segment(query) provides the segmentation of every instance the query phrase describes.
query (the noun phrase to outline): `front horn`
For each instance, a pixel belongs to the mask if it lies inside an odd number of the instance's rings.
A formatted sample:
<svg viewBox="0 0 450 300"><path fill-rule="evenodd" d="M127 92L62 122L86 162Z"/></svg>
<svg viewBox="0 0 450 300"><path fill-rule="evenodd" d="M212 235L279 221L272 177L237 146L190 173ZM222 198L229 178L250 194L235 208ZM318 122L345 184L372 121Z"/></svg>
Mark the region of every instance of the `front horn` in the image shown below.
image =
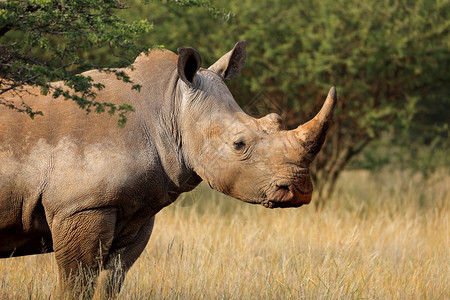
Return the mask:
<svg viewBox="0 0 450 300"><path fill-rule="evenodd" d="M302 144L305 148L308 154L309 154L307 159L309 164L314 158L320 150L325 140L327 132L332 120L334 109L336 105L337 101L337 92L334 86L329 91L329 92L325 101L321 109L315 117L306 123L293 130L295 136Z"/></svg>

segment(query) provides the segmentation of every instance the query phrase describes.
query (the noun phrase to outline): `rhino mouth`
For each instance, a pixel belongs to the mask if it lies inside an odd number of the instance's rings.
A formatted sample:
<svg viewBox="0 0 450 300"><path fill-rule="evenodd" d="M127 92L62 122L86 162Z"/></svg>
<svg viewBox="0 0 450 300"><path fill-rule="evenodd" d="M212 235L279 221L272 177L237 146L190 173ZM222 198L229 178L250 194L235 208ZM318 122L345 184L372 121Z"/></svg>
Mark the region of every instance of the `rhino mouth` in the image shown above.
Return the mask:
<svg viewBox="0 0 450 300"><path fill-rule="evenodd" d="M309 174L304 174L292 180L282 180L275 183L273 191L269 195L265 200L260 204L267 208L279 208L300 207L310 203L312 195L312 189L313 191L311 180Z"/></svg>
<svg viewBox="0 0 450 300"><path fill-rule="evenodd" d="M296 208L300 207L304 205L303 203L300 203L293 205L287 203L283 203L271 201L266 201L268 202L261 203L264 207L273 209L274 208Z"/></svg>

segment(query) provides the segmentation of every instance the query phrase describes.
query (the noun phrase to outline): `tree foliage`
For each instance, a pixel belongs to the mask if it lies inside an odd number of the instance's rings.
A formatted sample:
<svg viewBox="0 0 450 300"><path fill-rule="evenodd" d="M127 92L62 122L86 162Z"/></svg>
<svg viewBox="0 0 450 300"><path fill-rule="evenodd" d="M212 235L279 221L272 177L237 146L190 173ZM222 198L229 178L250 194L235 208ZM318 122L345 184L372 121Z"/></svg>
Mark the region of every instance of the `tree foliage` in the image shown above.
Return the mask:
<svg viewBox="0 0 450 300"><path fill-rule="evenodd" d="M111 114L119 113L119 125L123 125L126 119L125 113L134 110L129 104L116 105L109 102L99 102L95 100L96 92L104 88L102 84L94 82L91 77L78 74L83 71L92 69L114 73L118 79L130 83L130 88L139 89L139 85L132 83L126 73L110 67L119 67L128 66L139 53L148 51L150 45L136 43L145 33L149 33L153 25L144 17L127 19L121 16L121 11L128 9L130 4L120 0L76 0L70 1L32 0L30 1L0 1L0 104L28 114L32 117L43 113L35 110L24 102L20 103L14 102L3 96L8 92L13 92L18 98L24 92L22 86L29 85L40 87L42 95L51 93L54 98L61 97L75 101L80 107L88 112L94 111L99 113L106 111ZM222 12L210 5L209 1L201 0L192 1L184 0L172 1L179 6L199 6L215 15ZM55 81L64 81L65 89L51 83Z"/></svg>
<svg viewBox="0 0 450 300"><path fill-rule="evenodd" d="M363 1L325 0L279 1L234 0L230 1L215 1L214 4L232 11L235 15L227 22L205 18L201 11L194 9L181 11L171 5L147 12L158 26L152 36L156 42L164 41L166 46L173 49L182 45L195 45L209 63L231 48L236 41L245 39L248 43L247 63L242 76L229 84L232 92L243 107L263 105L270 102L282 115L289 129L313 117L321 105L330 86L337 85L339 100L334 123L327 141L315 162L315 179L322 182L318 185L321 199L326 199L333 189L338 176L351 159L387 131L397 132L402 131L422 136L434 136L430 125L444 129L443 136L448 138L448 129L450 93L449 55L450 41L450 0L428 0L415 1L401 0Z"/></svg>
<svg viewBox="0 0 450 300"><path fill-rule="evenodd" d="M106 108L111 114L118 110L123 123L125 117L124 113L132 109L129 105L124 104L118 107L112 103L95 101L95 92L105 87L101 84L93 82L92 78L76 74L76 72L92 69L115 73L118 79L128 82L131 81L125 73L111 69L105 69L86 58L84 51L104 47L110 48L112 53L118 58L118 64L122 64L127 55L132 56L146 49L136 46L134 41L138 35L150 30L150 24L145 20L141 20L130 23L124 21L116 16L115 10L126 8L120 1L111 0L93 1L89 0L67 1L37 1L7 1L1 3L0 18L1 49L0 60L0 104L28 114L32 117L42 113L23 103L19 106L15 103L1 96L8 91L13 91L20 95L21 88L25 85L32 85L41 87L41 94L51 93L55 98L62 96L66 99L71 99L77 102L79 106L89 112L93 109L97 112L103 112ZM54 86L51 82L58 80L64 81L66 89ZM136 89L140 87L136 85L132 86Z"/></svg>

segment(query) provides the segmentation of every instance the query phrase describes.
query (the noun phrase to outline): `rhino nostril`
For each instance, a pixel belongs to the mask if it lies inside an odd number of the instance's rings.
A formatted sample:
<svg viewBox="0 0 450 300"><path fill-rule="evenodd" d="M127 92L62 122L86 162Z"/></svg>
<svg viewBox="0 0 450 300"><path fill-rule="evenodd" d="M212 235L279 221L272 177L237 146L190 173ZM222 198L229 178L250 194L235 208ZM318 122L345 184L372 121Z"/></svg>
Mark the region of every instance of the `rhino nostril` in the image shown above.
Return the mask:
<svg viewBox="0 0 450 300"><path fill-rule="evenodd" d="M277 185L277 189L280 190L290 191L289 185Z"/></svg>

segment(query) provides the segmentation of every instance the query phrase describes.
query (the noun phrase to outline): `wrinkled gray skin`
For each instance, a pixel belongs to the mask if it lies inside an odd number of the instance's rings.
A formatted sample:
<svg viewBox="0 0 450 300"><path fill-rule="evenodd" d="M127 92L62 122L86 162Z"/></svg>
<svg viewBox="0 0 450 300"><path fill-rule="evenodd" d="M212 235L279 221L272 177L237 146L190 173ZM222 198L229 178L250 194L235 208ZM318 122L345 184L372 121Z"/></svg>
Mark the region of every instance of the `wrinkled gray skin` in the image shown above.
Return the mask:
<svg viewBox="0 0 450 300"><path fill-rule="evenodd" d="M39 90L29 87L22 93L24 101L45 115L32 120L26 116L0 107L0 257L20 256L54 251L63 288L73 286L72 275L79 275L79 266L90 270L95 279L99 274L97 293L117 293L125 274L146 246L152 231L155 214L178 198L179 194L191 190L203 180L217 190L247 202L259 203L267 207L297 207L310 202L312 189L308 166L323 143L336 101L336 93L333 87L322 109L314 119L295 130L284 131L279 115L271 114L258 120L245 114L236 103L223 80L233 78L242 70L245 60L245 42L238 42L234 48L208 69L200 69L200 56L193 48L180 48L178 56L169 51L154 50L148 56L140 55L134 64L135 70L125 69L135 83L142 85L141 92L132 91L129 85L115 79L114 75L91 71L84 73L107 87L98 93L98 100L120 104L125 102L135 106L136 112L129 115L125 129L117 128L116 119L105 114L86 114L72 103L39 94ZM22 101L12 94L6 96L7 100Z"/></svg>

